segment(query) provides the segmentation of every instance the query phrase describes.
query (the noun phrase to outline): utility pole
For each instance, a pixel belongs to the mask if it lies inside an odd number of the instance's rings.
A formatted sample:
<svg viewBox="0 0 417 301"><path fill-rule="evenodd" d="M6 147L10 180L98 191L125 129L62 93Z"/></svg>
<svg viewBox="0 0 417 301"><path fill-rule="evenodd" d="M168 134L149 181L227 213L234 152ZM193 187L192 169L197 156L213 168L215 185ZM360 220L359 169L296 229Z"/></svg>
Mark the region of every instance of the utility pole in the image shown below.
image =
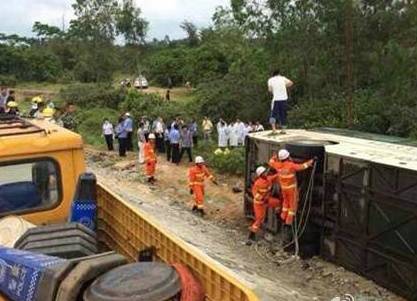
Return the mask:
<svg viewBox="0 0 417 301"><path fill-rule="evenodd" d="M349 128L353 128L353 20L352 22L353 14L353 0L345 0L345 44L346 76L346 80L347 112L348 124Z"/></svg>

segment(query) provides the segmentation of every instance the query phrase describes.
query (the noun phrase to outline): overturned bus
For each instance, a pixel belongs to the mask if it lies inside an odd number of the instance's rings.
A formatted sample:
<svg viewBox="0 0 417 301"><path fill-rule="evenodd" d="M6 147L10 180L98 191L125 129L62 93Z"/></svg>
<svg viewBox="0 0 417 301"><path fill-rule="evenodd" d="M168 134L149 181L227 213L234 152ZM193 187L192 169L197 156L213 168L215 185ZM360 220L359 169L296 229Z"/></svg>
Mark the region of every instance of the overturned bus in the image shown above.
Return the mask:
<svg viewBox="0 0 417 301"><path fill-rule="evenodd" d="M257 166L267 163L273 154L283 148L289 150L293 159L302 161L317 157L318 162L315 174L310 171L301 172L298 176L300 191L300 204L297 218L305 222L303 230L299 237L300 255L307 257L317 255L373 280L379 284L411 300L417 300L417 149L414 142L406 139L331 129L310 130L290 130L284 135L273 135L269 132L254 133L247 137L244 208L247 218L253 218L251 187ZM271 209L264 224L264 230L279 236L281 223ZM313 182L313 188L307 192L307 186Z"/></svg>

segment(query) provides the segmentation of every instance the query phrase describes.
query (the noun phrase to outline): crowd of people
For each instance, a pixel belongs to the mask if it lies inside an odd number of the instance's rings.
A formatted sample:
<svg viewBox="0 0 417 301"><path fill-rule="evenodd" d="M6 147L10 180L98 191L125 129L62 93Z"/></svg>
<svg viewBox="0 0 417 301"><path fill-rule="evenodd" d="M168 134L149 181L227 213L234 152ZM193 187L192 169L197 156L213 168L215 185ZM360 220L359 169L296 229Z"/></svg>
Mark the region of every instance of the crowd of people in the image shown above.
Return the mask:
<svg viewBox="0 0 417 301"><path fill-rule="evenodd" d="M260 132L265 130L263 125L259 122L254 123L250 122L242 122L239 118L235 121L228 124L227 122L221 119L217 122L216 126L218 141L218 147L222 149L230 147L233 148L245 145L246 136L250 133L256 132ZM202 124L203 132L203 136L205 140L210 140L214 129L214 126L212 122L208 117L204 117Z"/></svg>
<svg viewBox="0 0 417 301"><path fill-rule="evenodd" d="M8 116L19 116L36 119L44 119L50 122L71 130L75 131L77 126L75 115L75 105L68 103L63 107L57 107L51 98L45 98L40 95L36 96L31 99L31 104L30 109L26 112L22 112L19 108L19 103L16 99L15 91L4 86L0 87L0 114Z"/></svg>
<svg viewBox="0 0 417 301"><path fill-rule="evenodd" d="M139 157L139 163L144 164L144 146L148 138L151 133L155 135L155 146L158 152L166 154L166 160L178 165L181 162L185 155L189 162L193 162L193 148L199 143L199 125L196 120L185 122L180 116L169 122L165 122L161 116L152 121L144 115L138 120L136 134L138 143ZM246 137L250 133L264 131L264 127L260 122L253 123L251 122L245 123L238 119L234 122L228 123L221 118L217 123L215 128L213 123L207 116L201 122L203 141L212 141L215 131L217 132L218 146L220 149L240 147L244 145ZM119 155L122 157L126 156L126 153L133 150L134 121L130 113L127 112L120 117L115 125L107 118L104 119L102 126L102 133L109 151L114 151L114 140L117 139L119 147Z"/></svg>

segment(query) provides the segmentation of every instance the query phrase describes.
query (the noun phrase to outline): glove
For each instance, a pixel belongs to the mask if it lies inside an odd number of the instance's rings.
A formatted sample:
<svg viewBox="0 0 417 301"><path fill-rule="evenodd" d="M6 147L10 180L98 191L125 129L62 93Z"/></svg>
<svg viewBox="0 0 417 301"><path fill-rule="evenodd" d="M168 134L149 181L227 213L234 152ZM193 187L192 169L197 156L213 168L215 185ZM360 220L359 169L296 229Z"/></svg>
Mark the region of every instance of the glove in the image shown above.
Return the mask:
<svg viewBox="0 0 417 301"><path fill-rule="evenodd" d="M193 189L190 189L189 191L191 196L193 193Z"/></svg>

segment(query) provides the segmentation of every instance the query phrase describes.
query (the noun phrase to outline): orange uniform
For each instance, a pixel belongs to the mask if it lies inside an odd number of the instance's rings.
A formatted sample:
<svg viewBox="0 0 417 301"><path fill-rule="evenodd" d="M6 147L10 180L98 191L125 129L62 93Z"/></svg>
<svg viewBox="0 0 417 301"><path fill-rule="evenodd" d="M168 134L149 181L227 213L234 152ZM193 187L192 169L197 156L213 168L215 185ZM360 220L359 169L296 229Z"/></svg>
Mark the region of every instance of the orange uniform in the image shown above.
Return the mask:
<svg viewBox="0 0 417 301"><path fill-rule="evenodd" d="M299 194L297 182L296 172L304 170L310 167L311 165L310 161L302 164L298 164L290 160L280 161L273 157L268 164L278 172L278 181L281 187L281 191L283 200L281 215L281 218L283 222L288 225L291 225L297 212L299 199Z"/></svg>
<svg viewBox="0 0 417 301"><path fill-rule="evenodd" d="M209 171L207 167L203 165L195 165L189 169L189 188L192 189L194 197L195 205L199 209L203 209L204 207L204 180L207 178L211 180L215 180L213 176Z"/></svg>
<svg viewBox="0 0 417 301"><path fill-rule="evenodd" d="M281 207L281 200L271 197L271 192L273 184L279 174L272 176L258 177L252 187L253 201L255 217L255 220L250 229L251 232L256 233L259 231L264 221L266 214L268 208L272 208L278 211Z"/></svg>
<svg viewBox="0 0 417 301"><path fill-rule="evenodd" d="M152 178L154 176L156 168L157 158L155 152L154 147L150 142L146 142L144 145L145 168L145 173L148 178Z"/></svg>

